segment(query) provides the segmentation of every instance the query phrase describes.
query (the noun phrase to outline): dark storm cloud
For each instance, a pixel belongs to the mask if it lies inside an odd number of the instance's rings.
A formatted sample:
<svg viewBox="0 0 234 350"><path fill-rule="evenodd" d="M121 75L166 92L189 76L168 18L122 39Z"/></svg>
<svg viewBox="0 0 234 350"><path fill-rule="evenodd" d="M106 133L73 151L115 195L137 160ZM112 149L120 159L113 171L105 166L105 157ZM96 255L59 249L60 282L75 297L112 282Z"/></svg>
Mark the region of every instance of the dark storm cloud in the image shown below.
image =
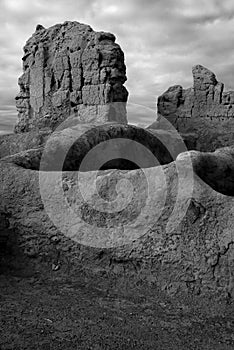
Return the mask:
<svg viewBox="0 0 234 350"><path fill-rule="evenodd" d="M0 45L0 124L15 123L16 113L14 107L14 98L17 93L17 79L21 72L22 47L35 29L36 25L40 23L47 27L66 20L75 20L89 24L96 30L110 31L114 33L125 54L128 79L126 85L130 93L129 102L133 104L129 110L129 119L134 122L143 124L153 121L156 102L156 97L171 85L180 84L186 87L191 86L192 82L191 67L196 64L202 64L215 72L219 80L223 81L228 89L234 89L233 76L234 49L231 41L234 35L234 0L149 0L145 1L141 0L49 0L0 0L0 18L1 22ZM9 113L4 114L4 106L12 106ZM144 105L152 110L141 108L141 114L137 105Z"/></svg>

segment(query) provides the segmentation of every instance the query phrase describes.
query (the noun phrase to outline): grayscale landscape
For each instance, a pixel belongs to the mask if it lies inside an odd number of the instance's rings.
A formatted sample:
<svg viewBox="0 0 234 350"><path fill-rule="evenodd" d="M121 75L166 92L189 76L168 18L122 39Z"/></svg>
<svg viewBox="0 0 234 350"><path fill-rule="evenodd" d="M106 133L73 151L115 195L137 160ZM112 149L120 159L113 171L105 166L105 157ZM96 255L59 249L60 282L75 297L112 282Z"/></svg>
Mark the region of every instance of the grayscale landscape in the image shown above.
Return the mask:
<svg viewBox="0 0 234 350"><path fill-rule="evenodd" d="M234 118L233 48L230 39L233 33L234 7L231 1L160 1L82 1L52 1L4 0L0 5L2 21L0 71L2 78L0 84L0 333L0 350L74 349L113 350L143 349L178 350L208 349L229 350L234 348Z"/></svg>

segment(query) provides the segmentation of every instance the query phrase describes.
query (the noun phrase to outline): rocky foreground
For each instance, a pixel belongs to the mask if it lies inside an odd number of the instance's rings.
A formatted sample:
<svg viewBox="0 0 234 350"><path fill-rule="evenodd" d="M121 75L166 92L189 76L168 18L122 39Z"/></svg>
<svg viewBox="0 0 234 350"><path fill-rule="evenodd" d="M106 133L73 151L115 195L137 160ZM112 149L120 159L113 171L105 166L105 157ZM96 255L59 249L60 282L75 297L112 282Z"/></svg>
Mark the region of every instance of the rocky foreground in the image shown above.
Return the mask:
<svg viewBox="0 0 234 350"><path fill-rule="evenodd" d="M1 194L1 254L0 282L1 286L1 348L5 350L10 348L35 349L35 343L38 349L120 349L159 349L167 350L206 349L230 350L234 347L233 290L233 197L224 195L214 190L197 176L189 177L191 169L186 153L181 153L176 161L167 165L135 170L111 170L99 171L97 185L101 198L112 200L116 198L116 185L122 179L129 180L122 193L128 193L129 182L134 188L134 196L123 211L101 214L82 200L81 189L86 187L91 192L89 179L92 172L83 172L82 187L78 189L77 172L65 171L61 173L43 171L43 185L49 180L48 196L39 187L40 171L27 169L14 163L15 158L0 161ZM193 153L192 158L194 167L205 160L198 153ZM219 187L223 180L213 183L217 190L223 190L223 186ZM95 193L92 198L94 204L98 203ZM65 204L61 202L61 185ZM53 222L49 216L52 212Z"/></svg>
<svg viewBox="0 0 234 350"><path fill-rule="evenodd" d="M73 264L82 256L85 264L93 263L97 259L99 265L104 269L110 264L125 267L136 266L137 271L147 268L154 274L158 286L172 293L187 292L191 290L196 294L205 292L232 296L234 291L232 268L233 254L233 197L222 194L214 190L192 172L189 154L181 153L176 161L167 165L135 170L115 170L99 171L96 186L101 197L92 188L92 172L82 172L78 183L76 171L63 172L30 170L14 163L15 158L3 159L0 164L1 178L1 192L2 204L11 215L10 222L17 232L19 245L26 255L39 257L48 253L56 241L56 249ZM227 191L225 178L221 178L217 169L216 173L204 175L204 180L210 181L217 190ZM111 206L111 212L105 212L105 207L118 197L116 187L123 178L126 183L122 184L123 197L118 204ZM194 168L210 165L199 153L191 152ZM128 195L129 183L134 188ZM33 157L33 152L26 155ZM86 193L81 192L85 187Z"/></svg>
<svg viewBox="0 0 234 350"><path fill-rule="evenodd" d="M1 339L1 349L48 349L55 350L59 349L80 350L92 349L103 350L145 349L150 350L190 350L205 349L232 350L234 345L233 328L234 324L232 304L228 300L225 305L210 300L208 304L200 298L200 307L198 301L191 298L174 300L158 290L155 286L153 277L148 272L147 280L140 277L134 279L128 274L118 274L111 269L105 274L97 273L92 275L81 269L75 274L58 271L36 273L29 263L26 271L19 269L19 261L17 266L8 274L0 275L1 291L0 305L1 309L0 331Z"/></svg>

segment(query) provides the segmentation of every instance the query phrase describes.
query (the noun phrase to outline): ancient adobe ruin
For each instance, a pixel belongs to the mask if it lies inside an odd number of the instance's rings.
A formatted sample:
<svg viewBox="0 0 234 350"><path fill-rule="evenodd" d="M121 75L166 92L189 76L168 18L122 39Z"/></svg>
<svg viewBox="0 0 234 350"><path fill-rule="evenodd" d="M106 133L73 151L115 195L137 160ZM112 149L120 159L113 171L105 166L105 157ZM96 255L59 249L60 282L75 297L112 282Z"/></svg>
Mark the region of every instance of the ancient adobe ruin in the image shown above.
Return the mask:
<svg viewBox="0 0 234 350"><path fill-rule="evenodd" d="M127 123L125 103L129 94L123 85L126 80L126 68L124 62L124 55L119 45L115 43L115 37L112 33L100 32L95 32L90 26L76 22L65 22L46 29L42 26L38 25L34 34L29 39L24 47L23 66L23 73L19 80L20 91L16 98L16 103L19 119L15 128L15 132L25 132L35 128L43 128L48 127L53 129L69 116L74 115L81 122L90 122L97 121L101 122L112 121L117 121L121 123Z"/></svg>

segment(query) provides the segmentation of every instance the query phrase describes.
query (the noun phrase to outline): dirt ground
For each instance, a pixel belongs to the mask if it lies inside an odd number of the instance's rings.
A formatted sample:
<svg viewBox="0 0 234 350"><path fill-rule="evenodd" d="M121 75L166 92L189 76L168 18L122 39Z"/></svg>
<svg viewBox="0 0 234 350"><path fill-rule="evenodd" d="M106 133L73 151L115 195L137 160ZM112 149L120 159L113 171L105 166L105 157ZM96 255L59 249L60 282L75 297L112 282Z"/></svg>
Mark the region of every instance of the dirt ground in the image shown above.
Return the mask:
<svg viewBox="0 0 234 350"><path fill-rule="evenodd" d="M158 291L155 285L151 284L122 275L116 275L110 272L95 273L82 269L69 273L61 269L57 271L47 268L38 270L27 262L21 264L3 261L0 270L0 350L19 350L24 349L37 350L64 349L123 350L128 349L177 350L204 349L229 350L234 349L234 303L230 300L222 300L218 302L190 298L184 299L174 299Z"/></svg>

